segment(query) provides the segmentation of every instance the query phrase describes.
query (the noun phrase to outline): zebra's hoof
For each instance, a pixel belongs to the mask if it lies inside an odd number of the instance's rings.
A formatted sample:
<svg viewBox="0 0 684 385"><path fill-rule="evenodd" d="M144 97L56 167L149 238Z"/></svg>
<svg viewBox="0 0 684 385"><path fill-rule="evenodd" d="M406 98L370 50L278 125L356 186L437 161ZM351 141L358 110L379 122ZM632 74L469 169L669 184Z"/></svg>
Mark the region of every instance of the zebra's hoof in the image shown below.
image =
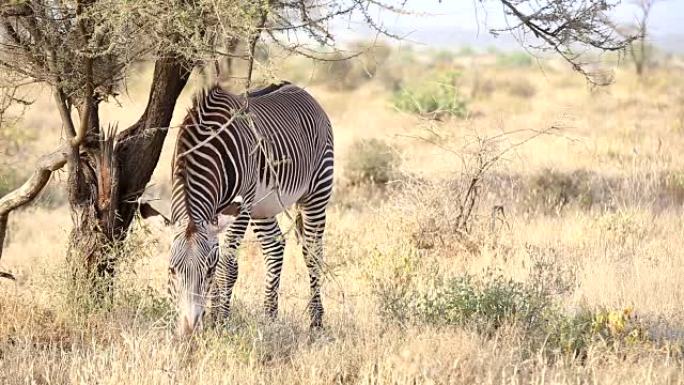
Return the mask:
<svg viewBox="0 0 684 385"><path fill-rule="evenodd" d="M230 314L229 311L217 311L211 313L208 321L208 326L215 328L220 328L226 326L228 322Z"/></svg>
<svg viewBox="0 0 684 385"><path fill-rule="evenodd" d="M322 325L314 326L312 325L309 330L309 343L326 343L334 341L334 339Z"/></svg>

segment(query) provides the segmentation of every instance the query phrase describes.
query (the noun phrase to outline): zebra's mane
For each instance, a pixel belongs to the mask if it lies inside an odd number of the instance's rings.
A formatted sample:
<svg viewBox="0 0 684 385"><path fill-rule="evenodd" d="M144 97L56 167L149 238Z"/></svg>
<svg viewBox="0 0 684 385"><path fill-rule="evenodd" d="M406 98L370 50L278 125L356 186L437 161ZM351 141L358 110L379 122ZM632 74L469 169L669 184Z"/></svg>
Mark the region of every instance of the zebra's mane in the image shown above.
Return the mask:
<svg viewBox="0 0 684 385"><path fill-rule="evenodd" d="M211 87L203 88L196 92L192 99L192 106L188 112L195 111L200 107L206 103L206 100L209 95L216 92L220 92L226 95L232 95L231 93L223 89L218 83L214 83Z"/></svg>
<svg viewBox="0 0 684 385"><path fill-rule="evenodd" d="M188 128L196 125L197 113L196 105L190 108L180 128L175 149L174 155L172 159L173 179L178 178L182 184L183 188L183 196L186 214L188 218L188 226L186 229L186 236L188 237L195 233L196 229L196 225L193 219L191 206L188 194L187 195L188 185L187 162L186 155L182 155L186 149L184 148L182 138Z"/></svg>
<svg viewBox="0 0 684 385"><path fill-rule="evenodd" d="M223 97L233 98L241 101L245 95L241 94L236 94L224 89L219 83L214 83L212 86L202 89L193 96L191 109L188 112L195 110L205 104L206 100L209 95L217 92L221 93ZM263 87L247 91L247 97L251 98L255 98L267 95L271 93L279 90L283 87L292 84L291 82L284 80L277 83L272 83Z"/></svg>
<svg viewBox="0 0 684 385"><path fill-rule="evenodd" d="M292 84L288 81L283 80L279 83L272 83L264 87L258 89L252 90L247 93L248 97L258 97L266 95L276 91L287 85Z"/></svg>

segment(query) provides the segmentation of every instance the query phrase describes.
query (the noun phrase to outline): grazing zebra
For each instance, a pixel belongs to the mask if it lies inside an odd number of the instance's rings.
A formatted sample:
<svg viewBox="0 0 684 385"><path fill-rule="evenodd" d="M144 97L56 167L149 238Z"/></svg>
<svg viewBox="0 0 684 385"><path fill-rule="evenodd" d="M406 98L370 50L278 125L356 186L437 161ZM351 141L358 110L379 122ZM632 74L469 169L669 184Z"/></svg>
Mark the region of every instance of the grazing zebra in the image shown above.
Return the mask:
<svg viewBox="0 0 684 385"><path fill-rule="evenodd" d="M207 301L211 297L212 316L220 321L227 315L234 285L238 276L237 250L250 221L264 253L266 268L264 312L273 317L277 314L279 285L283 259L284 239L275 216L291 205L298 205L303 254L309 271L311 296L309 307L312 328L322 327L321 277L322 241L326 217L326 207L331 194L333 182L333 137L330 121L323 109L306 91L287 82L249 93L247 97L232 94L216 86L195 99L179 133L175 149L172 182L172 220L177 230L172 243L169 272L169 290L176 300L180 314L179 331L184 334L201 327ZM218 237L227 228L223 254L219 252Z"/></svg>

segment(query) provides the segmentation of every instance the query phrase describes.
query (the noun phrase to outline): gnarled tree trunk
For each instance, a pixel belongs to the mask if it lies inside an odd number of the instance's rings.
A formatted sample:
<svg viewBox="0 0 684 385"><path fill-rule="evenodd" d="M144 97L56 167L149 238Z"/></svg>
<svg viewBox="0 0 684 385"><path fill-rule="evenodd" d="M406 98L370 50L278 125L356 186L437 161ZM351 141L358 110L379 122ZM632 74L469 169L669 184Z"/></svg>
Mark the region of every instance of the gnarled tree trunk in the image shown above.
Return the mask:
<svg viewBox="0 0 684 385"><path fill-rule="evenodd" d="M115 136L112 129L104 132L100 129L96 103L92 106L87 134L76 167L70 167L69 186L69 198L74 226L70 234L68 256L75 273L75 278L84 278L95 284L105 282L104 286L98 285L91 288L96 290L96 296L102 296L111 290L111 281L105 278L113 276L117 256L116 244L124 239L137 208L137 201L149 181L158 162L177 99L185 86L192 70L191 64L183 60L172 58L163 58L156 62L152 84L146 109L137 122Z"/></svg>

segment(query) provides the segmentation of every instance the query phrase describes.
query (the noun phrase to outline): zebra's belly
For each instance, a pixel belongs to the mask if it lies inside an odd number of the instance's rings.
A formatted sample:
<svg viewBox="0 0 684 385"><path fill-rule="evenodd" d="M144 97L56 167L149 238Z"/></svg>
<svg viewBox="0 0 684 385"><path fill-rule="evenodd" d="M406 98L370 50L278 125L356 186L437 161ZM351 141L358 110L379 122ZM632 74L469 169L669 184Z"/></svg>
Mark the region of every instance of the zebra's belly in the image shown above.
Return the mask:
<svg viewBox="0 0 684 385"><path fill-rule="evenodd" d="M299 191L292 193L282 193L279 200L277 192L273 189L257 188L257 192L254 203L252 207L251 214L251 218L267 218L272 217L284 211L285 209L294 204L300 199L304 191Z"/></svg>

